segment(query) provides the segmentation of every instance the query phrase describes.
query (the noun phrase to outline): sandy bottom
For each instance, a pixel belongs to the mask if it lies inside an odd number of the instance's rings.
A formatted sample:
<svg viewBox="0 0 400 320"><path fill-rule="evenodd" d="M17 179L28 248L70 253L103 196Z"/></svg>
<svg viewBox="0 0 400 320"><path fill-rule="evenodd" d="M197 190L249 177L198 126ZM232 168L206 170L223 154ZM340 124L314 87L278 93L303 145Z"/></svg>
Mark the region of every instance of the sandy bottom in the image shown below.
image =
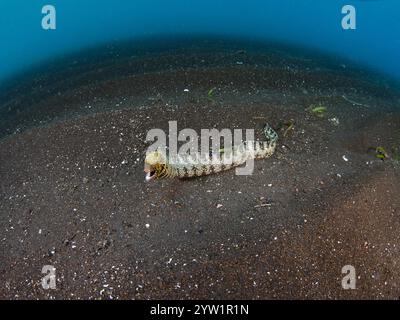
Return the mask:
<svg viewBox="0 0 400 320"><path fill-rule="evenodd" d="M139 299L202 299L339 298L400 298L400 166L395 149L400 147L400 95L385 85L351 74L344 65L334 69L311 65L292 57L279 65L270 55L265 65L258 64L255 57L241 51L223 55L185 56L187 60L199 62L197 67L174 68L140 74L99 77L107 70L117 70L127 63L70 71L74 77L63 74L43 87L41 78L27 96L16 89L12 101L4 102L0 148L0 298ZM260 129L265 121L277 129L280 137L276 152L270 159L256 161L254 175L237 177L234 171L196 179L144 182L143 161L147 145L144 140L148 130L155 128L167 129L169 120L178 120L178 128L251 128ZM57 289L43 290L41 283L43 265L53 265L56 269ZM356 290L342 290L342 268L351 264L356 270ZM306 108L319 102L327 107L327 113L320 119ZM383 146L389 157L384 161L377 159L374 149ZM217 66L202 67L201 62L215 59ZM290 131L285 124L290 120L294 125ZM131 59L136 63L150 63L146 60ZM206 93L215 87L211 100ZM333 124L331 118L337 118L340 124Z"/></svg>

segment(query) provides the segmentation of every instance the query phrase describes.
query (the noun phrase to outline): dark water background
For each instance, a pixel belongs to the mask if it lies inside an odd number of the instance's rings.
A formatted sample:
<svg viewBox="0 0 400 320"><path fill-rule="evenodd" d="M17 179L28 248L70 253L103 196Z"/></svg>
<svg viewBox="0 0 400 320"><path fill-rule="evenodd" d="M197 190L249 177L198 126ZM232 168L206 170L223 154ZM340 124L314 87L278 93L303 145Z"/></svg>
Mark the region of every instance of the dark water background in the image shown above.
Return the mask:
<svg viewBox="0 0 400 320"><path fill-rule="evenodd" d="M87 0L83 1L73 0L32 1L18 0L3 0L0 4L0 42L2 46L0 53L0 79L7 82L9 77L19 72L23 74L33 66L53 61L81 50L100 46L105 44L122 42L145 38L152 39L161 36L172 39L179 35L190 37L206 34L212 36L235 37L265 41L276 41L292 45L303 46L339 55L393 76L400 78L400 64L398 58L400 50L400 2L396 0L352 1L335 0L331 1L301 0L255 0L251 1L225 0L221 1L205 0L175 0L166 2L161 0ZM57 15L57 30L44 31L41 27L42 7L47 4L55 5ZM356 7L357 13L357 30L343 30L341 24L342 17L341 8L348 3ZM138 42L136 49L141 46Z"/></svg>
<svg viewBox="0 0 400 320"><path fill-rule="evenodd" d="M114 106L113 100L126 97L135 98L131 105L148 104L156 96L166 94L180 97L180 81L163 83L163 78L167 79L169 74L179 74L186 79L186 84L197 90L207 91L213 86L223 86L223 83L229 83L229 78L217 80L207 73L229 70L243 74L236 86L243 87L252 86L245 74L249 72L259 75L252 80L261 88L275 90L281 94L281 99L285 100L284 90L300 91L306 87L318 90L331 90L339 92L356 91L360 94L386 100L397 106L400 94L399 80L348 59L311 48L289 45L278 42L269 42L246 38L222 37L204 35L193 37L182 36L173 38L164 36L138 39L134 41L115 41L106 45L101 45L79 51L35 66L24 73L18 73L4 82L0 91L0 137L29 127L84 114L121 108L119 103ZM157 78L147 85L132 83L133 78L146 78L146 74ZM196 74L203 71L206 78L202 80L196 79ZM201 83L210 83L209 88L203 88Z"/></svg>

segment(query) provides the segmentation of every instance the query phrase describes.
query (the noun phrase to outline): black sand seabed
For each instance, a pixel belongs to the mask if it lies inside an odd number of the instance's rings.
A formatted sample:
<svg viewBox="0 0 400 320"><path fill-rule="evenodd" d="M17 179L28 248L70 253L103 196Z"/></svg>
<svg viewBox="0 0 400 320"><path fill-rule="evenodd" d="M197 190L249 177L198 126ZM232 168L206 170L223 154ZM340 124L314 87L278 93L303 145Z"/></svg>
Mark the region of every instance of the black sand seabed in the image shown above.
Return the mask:
<svg viewBox="0 0 400 320"><path fill-rule="evenodd" d="M394 159L400 143L400 95L396 90L363 71L333 60L324 62L312 56L301 56L273 50L264 54L238 49L212 51L195 51L148 56L124 56L83 63L75 60L56 71L25 81L3 93L0 109L0 247L0 298L89 298L93 299L202 298L224 299L305 298L400 298L400 164ZM178 128L260 128L267 121L278 130L281 138L273 158L257 161L254 175L237 177L233 171L191 180L162 180L152 183L144 183L143 160L147 145L144 141L147 131L153 128L168 128L168 120L178 120ZM346 265L354 265L357 275L357 290L342 290L342 267ZM43 265L53 265L56 269L57 289L45 291L41 285ZM325 118L319 118L306 110L311 104L323 103L329 109ZM390 158L384 161L378 159L371 148L384 147ZM293 120L294 128L284 134L288 120ZM212 88L216 88L211 100L206 93ZM332 123L331 118L339 118L339 126Z"/></svg>

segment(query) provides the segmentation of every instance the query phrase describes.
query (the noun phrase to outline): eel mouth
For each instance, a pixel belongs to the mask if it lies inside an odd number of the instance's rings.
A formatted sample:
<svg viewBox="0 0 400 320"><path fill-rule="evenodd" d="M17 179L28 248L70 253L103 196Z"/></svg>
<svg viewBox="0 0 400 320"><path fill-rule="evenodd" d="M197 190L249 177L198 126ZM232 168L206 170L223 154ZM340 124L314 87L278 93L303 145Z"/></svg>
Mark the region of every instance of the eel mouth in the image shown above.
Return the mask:
<svg viewBox="0 0 400 320"><path fill-rule="evenodd" d="M145 169L146 174L145 181L148 182L156 178L156 171L154 170L150 170L146 171Z"/></svg>

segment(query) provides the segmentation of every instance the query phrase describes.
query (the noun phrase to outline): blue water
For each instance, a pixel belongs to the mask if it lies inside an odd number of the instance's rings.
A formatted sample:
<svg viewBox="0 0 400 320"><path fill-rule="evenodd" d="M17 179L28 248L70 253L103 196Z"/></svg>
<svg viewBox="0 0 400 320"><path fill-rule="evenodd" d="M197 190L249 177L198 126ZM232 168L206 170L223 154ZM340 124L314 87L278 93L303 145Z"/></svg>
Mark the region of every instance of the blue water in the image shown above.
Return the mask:
<svg viewBox="0 0 400 320"><path fill-rule="evenodd" d="M301 45L336 54L400 79L400 0L366 0L362 1L322 0L164 0L32 0L1 0L0 5L0 80L24 71L33 66L81 49L109 42L164 35L164 36L206 34L222 36L232 36L282 42L288 44ZM41 26L42 15L41 10L45 4L54 5L57 11L57 30L43 30ZM340 9L347 4L352 4L356 9L356 30L343 30L341 23L343 15Z"/></svg>

